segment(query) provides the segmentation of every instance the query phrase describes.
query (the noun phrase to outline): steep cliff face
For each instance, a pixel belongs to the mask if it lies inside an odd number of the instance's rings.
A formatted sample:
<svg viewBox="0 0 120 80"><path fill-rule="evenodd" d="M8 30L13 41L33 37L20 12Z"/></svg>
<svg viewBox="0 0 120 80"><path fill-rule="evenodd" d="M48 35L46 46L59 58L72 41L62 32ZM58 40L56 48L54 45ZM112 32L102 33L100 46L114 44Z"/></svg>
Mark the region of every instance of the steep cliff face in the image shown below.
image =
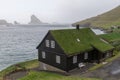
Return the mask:
<svg viewBox="0 0 120 80"><path fill-rule="evenodd" d="M31 16L31 22L30 20L29 24L41 24L42 22L34 15Z"/></svg>

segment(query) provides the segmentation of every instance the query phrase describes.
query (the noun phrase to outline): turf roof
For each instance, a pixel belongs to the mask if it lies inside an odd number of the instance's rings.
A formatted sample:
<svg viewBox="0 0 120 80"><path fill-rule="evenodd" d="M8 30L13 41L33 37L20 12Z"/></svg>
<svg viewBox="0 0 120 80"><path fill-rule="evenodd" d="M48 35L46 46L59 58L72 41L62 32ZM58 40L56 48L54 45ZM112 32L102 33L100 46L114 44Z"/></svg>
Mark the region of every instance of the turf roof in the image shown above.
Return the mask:
<svg viewBox="0 0 120 80"><path fill-rule="evenodd" d="M110 42L119 41L120 41L120 33L108 33L110 34L105 34L99 35L100 37Z"/></svg>
<svg viewBox="0 0 120 80"><path fill-rule="evenodd" d="M104 52L113 48L111 45L107 44L99 39L100 38L96 35L95 34L90 28L85 28L81 29L78 30L76 29L72 29L56 30L50 30L50 32L53 36L57 42L61 47L67 55L73 55L84 52L89 51L93 49L93 45L94 47L95 48L99 50L99 51Z"/></svg>

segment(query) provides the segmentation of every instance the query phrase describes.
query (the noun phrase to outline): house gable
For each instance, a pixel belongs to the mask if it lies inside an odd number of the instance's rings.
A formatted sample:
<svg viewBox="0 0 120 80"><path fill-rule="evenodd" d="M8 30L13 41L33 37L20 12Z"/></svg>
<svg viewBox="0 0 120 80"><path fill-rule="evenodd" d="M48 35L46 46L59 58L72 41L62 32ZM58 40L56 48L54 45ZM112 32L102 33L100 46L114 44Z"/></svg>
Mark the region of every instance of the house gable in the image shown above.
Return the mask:
<svg viewBox="0 0 120 80"><path fill-rule="evenodd" d="M37 49L51 52L64 54L64 52L60 46L59 45L51 34L50 31L49 31L39 45L38 45ZM46 44L47 44L47 45L46 46Z"/></svg>

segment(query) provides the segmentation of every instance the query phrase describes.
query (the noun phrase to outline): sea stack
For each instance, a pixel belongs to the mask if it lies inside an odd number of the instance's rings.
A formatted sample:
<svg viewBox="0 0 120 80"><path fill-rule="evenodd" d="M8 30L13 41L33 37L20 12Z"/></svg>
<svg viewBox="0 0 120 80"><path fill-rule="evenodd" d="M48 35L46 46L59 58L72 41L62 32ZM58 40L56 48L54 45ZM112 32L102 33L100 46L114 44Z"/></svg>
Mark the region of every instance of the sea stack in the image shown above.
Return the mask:
<svg viewBox="0 0 120 80"><path fill-rule="evenodd" d="M36 24L42 24L42 22L34 15L31 16L31 21L28 23L33 25Z"/></svg>

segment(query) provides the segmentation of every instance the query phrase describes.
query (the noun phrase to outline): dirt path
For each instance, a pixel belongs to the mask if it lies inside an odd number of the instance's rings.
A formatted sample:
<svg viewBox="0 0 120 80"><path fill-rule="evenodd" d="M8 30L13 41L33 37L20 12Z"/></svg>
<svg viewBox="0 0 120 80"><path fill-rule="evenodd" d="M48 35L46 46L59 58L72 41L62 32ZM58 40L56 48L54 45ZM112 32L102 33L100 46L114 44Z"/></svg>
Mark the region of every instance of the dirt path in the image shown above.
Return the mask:
<svg viewBox="0 0 120 80"><path fill-rule="evenodd" d="M27 71L17 71L19 72L15 72L8 75L3 79L5 80L16 80L27 75Z"/></svg>
<svg viewBox="0 0 120 80"><path fill-rule="evenodd" d="M87 72L85 71L90 67L94 65L88 64L87 63L86 67L80 69L76 69L68 73L69 74L62 72L51 71L47 71L45 72L50 72L62 75L68 76L69 75L70 76L75 75L79 75L85 73L83 72ZM23 71L19 71L11 73L7 75L6 76L4 79L5 80L16 80L21 78L27 75L30 70L26 70L28 71L25 70ZM40 68L34 68L32 69L31 70L41 72L39 71L43 71L38 69Z"/></svg>

